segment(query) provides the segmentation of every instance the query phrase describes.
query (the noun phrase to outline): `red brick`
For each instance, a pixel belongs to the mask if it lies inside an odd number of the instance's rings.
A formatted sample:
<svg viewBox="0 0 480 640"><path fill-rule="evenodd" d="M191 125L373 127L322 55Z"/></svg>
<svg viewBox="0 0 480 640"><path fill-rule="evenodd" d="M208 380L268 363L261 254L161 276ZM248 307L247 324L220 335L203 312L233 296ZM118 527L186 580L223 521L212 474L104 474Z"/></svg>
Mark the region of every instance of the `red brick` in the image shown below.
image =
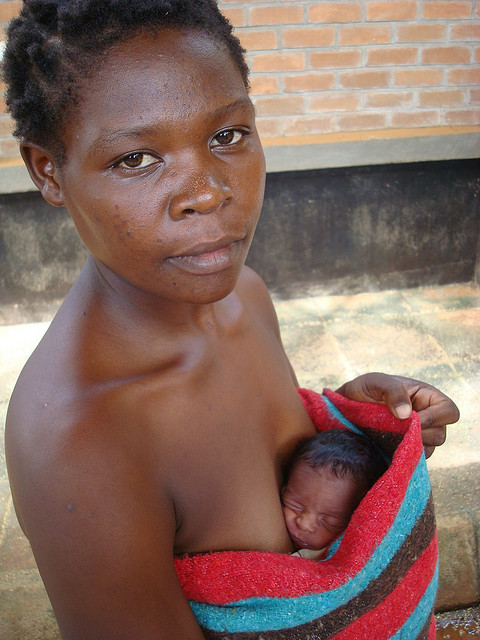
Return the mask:
<svg viewBox="0 0 480 640"><path fill-rule="evenodd" d="M390 75L390 71L354 70L354 71L339 72L339 85L346 88L371 88L376 87L383 88L389 86Z"/></svg>
<svg viewBox="0 0 480 640"><path fill-rule="evenodd" d="M13 131L14 127L14 123L12 119L8 116L0 116L0 137L5 137L9 136L10 137Z"/></svg>
<svg viewBox="0 0 480 640"><path fill-rule="evenodd" d="M470 125L472 126L480 124L480 109L467 109L463 110L456 110L448 111L444 114L444 118L445 124L456 126L466 125Z"/></svg>
<svg viewBox="0 0 480 640"><path fill-rule="evenodd" d="M326 93L313 96L309 101L309 107L308 111L311 113L320 112L345 111L356 111L360 105L360 100L357 92L345 93L336 92L338 93Z"/></svg>
<svg viewBox="0 0 480 640"><path fill-rule="evenodd" d="M242 29L236 34L239 38L241 43L244 48L250 51L260 50L275 49L278 47L278 37L274 30L270 30Z"/></svg>
<svg viewBox="0 0 480 640"><path fill-rule="evenodd" d="M274 5L276 6L254 7L249 9L249 22L251 26L260 25L293 24L301 24L303 21L303 7L294 5Z"/></svg>
<svg viewBox="0 0 480 640"><path fill-rule="evenodd" d="M305 113L305 101L303 97L297 96L281 96L277 97L260 97L255 100L256 111L259 116L286 115L292 114L292 115Z"/></svg>
<svg viewBox="0 0 480 640"><path fill-rule="evenodd" d="M471 89L470 92L470 104L480 104L480 88L478 89Z"/></svg>
<svg viewBox="0 0 480 640"><path fill-rule="evenodd" d="M480 23L476 22L475 23L469 22L471 23L464 23L452 24L450 28L450 41L476 41L480 40Z"/></svg>
<svg viewBox="0 0 480 640"><path fill-rule="evenodd" d="M253 72L284 71L300 71L305 69L305 52L279 52L277 53L253 54L251 57L251 68Z"/></svg>
<svg viewBox="0 0 480 640"><path fill-rule="evenodd" d="M284 84L284 88L286 92L307 92L322 91L335 88L335 76L333 72L309 72L311 73L297 74L289 76L285 76L283 80Z"/></svg>
<svg viewBox="0 0 480 640"><path fill-rule="evenodd" d="M282 29L282 43L285 48L307 47L322 47L334 45L335 33L335 27L305 27L301 28Z"/></svg>
<svg viewBox="0 0 480 640"><path fill-rule="evenodd" d="M13 1L0 2L0 22L4 23L9 21L13 18L17 16L21 9L22 5L22 0L15 0Z"/></svg>
<svg viewBox="0 0 480 640"><path fill-rule="evenodd" d="M7 159L20 157L19 145L18 141L10 137L0 138L0 158Z"/></svg>
<svg viewBox="0 0 480 640"><path fill-rule="evenodd" d="M445 46L443 47L435 47L423 48L421 56L421 60L423 64L442 64L446 65L463 64L469 64L471 54L469 48L464 46Z"/></svg>
<svg viewBox="0 0 480 640"><path fill-rule="evenodd" d="M281 136L283 132L283 127L284 117L280 118L257 118L256 125L259 134L261 138L276 137Z"/></svg>
<svg viewBox="0 0 480 640"><path fill-rule="evenodd" d="M443 78L443 69L411 69L407 70L394 70L394 86L401 86L412 87L415 86L437 86L442 84Z"/></svg>
<svg viewBox="0 0 480 640"><path fill-rule="evenodd" d="M367 49L367 66L377 66L400 65L413 64L417 61L418 51L417 47L380 47Z"/></svg>
<svg viewBox="0 0 480 640"><path fill-rule="evenodd" d="M377 129L383 129L386 125L386 113L363 113L338 115L337 120L341 131L357 131Z"/></svg>
<svg viewBox="0 0 480 640"><path fill-rule="evenodd" d="M234 27L242 27L246 25L246 11L242 8L226 8L222 10L223 15L224 14Z"/></svg>
<svg viewBox="0 0 480 640"><path fill-rule="evenodd" d="M474 50L474 52L473 56L474 62L480 62L480 47L476 47Z"/></svg>
<svg viewBox="0 0 480 640"><path fill-rule="evenodd" d="M390 21L413 20L417 17L417 1L400 1L392 0L390 1L377 1L367 2L366 7L366 18L370 21Z"/></svg>
<svg viewBox="0 0 480 640"><path fill-rule="evenodd" d="M392 120L391 122L393 127L404 128L414 128L421 127L438 126L440 123L440 117L438 111L426 111L422 112L418 111L414 112L408 111L406 112L396 112L392 114Z"/></svg>
<svg viewBox="0 0 480 640"><path fill-rule="evenodd" d="M391 41L391 25L363 25L356 25L342 26L338 27L338 42L339 46L387 43Z"/></svg>
<svg viewBox="0 0 480 640"><path fill-rule="evenodd" d="M253 95L266 95L271 94L280 93L279 80L277 77L259 75L259 76L252 75L250 79L250 84L251 88L250 93Z"/></svg>
<svg viewBox="0 0 480 640"><path fill-rule="evenodd" d="M405 107L410 106L413 101L413 92L407 91L393 91L385 92L373 91L364 94L365 102L365 107L370 108L382 108Z"/></svg>
<svg viewBox="0 0 480 640"><path fill-rule="evenodd" d="M331 133L339 130L333 117L324 115L319 115L317 116L302 116L288 119L284 126L284 132L286 136L303 135L310 135L325 133Z"/></svg>
<svg viewBox="0 0 480 640"><path fill-rule="evenodd" d="M309 56L309 63L311 68L316 69L360 67L362 52L358 49L350 49L348 50L335 50L319 52L312 52Z"/></svg>
<svg viewBox="0 0 480 640"><path fill-rule="evenodd" d="M307 16L309 22L316 23L340 23L361 21L362 17L362 2L318 2L309 6Z"/></svg>
<svg viewBox="0 0 480 640"><path fill-rule="evenodd" d="M446 38L446 28L444 24L405 24L396 26L396 41L401 42L423 42L444 41Z"/></svg>
<svg viewBox="0 0 480 640"><path fill-rule="evenodd" d="M447 1L432 0L424 2L422 9L422 17L428 19L442 19L446 20L451 19L455 19L470 18L472 11L472 1L459 1L449 0Z"/></svg>
<svg viewBox="0 0 480 640"><path fill-rule="evenodd" d="M420 91L418 95L418 103L420 107L446 107L463 106L466 102L466 91L462 90L448 89L442 89L438 90L432 90Z"/></svg>
<svg viewBox="0 0 480 640"><path fill-rule="evenodd" d="M476 67L470 67L472 68L456 69L451 69L447 70L447 83L450 85L462 86L471 85L480 85L480 68Z"/></svg>

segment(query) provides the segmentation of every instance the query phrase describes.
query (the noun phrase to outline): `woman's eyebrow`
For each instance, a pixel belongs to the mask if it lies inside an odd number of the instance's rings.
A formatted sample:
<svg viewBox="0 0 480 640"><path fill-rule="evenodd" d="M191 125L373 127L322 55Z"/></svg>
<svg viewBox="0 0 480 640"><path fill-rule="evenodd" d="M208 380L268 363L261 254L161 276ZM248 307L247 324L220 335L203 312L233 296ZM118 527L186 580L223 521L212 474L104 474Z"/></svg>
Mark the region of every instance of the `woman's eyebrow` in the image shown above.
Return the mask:
<svg viewBox="0 0 480 640"><path fill-rule="evenodd" d="M99 136L91 145L88 150L90 153L94 153L104 147L117 142L123 138L147 137L157 135L164 129L167 134L171 127L164 125L155 125L149 124L141 127L127 128L121 128L110 131ZM211 112L205 114L205 120L217 120L228 116L235 111L247 108L249 110L254 109L253 104L248 96L238 99Z"/></svg>

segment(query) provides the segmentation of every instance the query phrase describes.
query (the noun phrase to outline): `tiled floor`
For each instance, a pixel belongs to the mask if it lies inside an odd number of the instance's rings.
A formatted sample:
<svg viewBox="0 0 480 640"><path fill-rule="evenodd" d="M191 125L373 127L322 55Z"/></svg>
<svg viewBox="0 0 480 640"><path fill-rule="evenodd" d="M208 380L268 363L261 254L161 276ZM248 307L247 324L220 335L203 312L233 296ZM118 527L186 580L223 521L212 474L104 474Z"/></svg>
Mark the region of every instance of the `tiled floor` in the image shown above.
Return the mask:
<svg viewBox="0 0 480 640"><path fill-rule="evenodd" d="M447 442L429 461L430 469L480 463L480 289L467 283L440 287L368 293L350 296L329 296L276 302L284 343L302 386L320 389L325 386L335 388L347 379L364 372L377 370L411 376L433 383L454 399L461 410L461 422L450 428ZM57 640L59 635L29 547L16 522L9 492L3 449L0 448L0 624L0 639L5 640ZM9 396L22 366L47 327L46 323L0 326L0 430L2 430Z"/></svg>

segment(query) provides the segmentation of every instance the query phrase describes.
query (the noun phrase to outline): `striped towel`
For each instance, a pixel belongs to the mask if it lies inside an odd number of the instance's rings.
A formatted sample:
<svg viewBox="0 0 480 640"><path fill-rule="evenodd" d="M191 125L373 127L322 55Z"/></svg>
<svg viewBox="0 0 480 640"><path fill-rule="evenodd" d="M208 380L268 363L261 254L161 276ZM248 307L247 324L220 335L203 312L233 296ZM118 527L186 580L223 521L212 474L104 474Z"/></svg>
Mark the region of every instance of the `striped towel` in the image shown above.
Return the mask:
<svg viewBox="0 0 480 640"><path fill-rule="evenodd" d="M357 403L326 389L322 395L301 388L300 394L307 410L318 430L337 428L359 429L379 445L392 462L388 469L360 503L342 537L333 544L324 560L317 562L285 554L251 551L226 551L182 556L176 559L176 571L183 589L207 639L284 640L417 640L435 640L433 610L438 579L438 552L433 503L422 443L418 415L402 421L398 420L382 405Z"/></svg>

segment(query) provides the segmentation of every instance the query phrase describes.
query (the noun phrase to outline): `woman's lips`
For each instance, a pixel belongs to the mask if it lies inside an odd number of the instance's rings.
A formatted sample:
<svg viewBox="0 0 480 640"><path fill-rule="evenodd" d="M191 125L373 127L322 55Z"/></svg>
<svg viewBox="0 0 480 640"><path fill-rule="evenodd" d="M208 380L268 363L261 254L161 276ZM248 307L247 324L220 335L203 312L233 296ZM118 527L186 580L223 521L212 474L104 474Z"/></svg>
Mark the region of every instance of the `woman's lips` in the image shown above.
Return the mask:
<svg viewBox="0 0 480 640"><path fill-rule="evenodd" d="M172 263L184 270L194 274L203 275L215 273L223 270L232 266L238 257L240 250L241 240L231 240L214 243L207 243L196 246L186 251L185 254L168 258L168 262Z"/></svg>

